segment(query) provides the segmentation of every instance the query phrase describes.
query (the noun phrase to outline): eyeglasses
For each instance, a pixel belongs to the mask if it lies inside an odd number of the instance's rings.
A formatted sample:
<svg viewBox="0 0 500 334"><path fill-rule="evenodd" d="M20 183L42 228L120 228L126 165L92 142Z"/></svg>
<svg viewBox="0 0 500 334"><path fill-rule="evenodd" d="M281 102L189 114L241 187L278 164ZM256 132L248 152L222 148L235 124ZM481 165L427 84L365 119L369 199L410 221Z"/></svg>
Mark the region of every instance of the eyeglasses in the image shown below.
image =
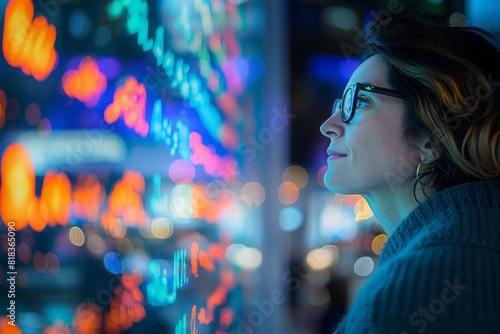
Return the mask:
<svg viewBox="0 0 500 334"><path fill-rule="evenodd" d="M342 110L342 121L347 124L353 119L356 110L358 94L359 90L366 91L381 94L398 98L403 98L402 94L394 90L360 83L356 83L349 86L346 90L344 94L342 99L335 99L332 110L332 115L340 109Z"/></svg>

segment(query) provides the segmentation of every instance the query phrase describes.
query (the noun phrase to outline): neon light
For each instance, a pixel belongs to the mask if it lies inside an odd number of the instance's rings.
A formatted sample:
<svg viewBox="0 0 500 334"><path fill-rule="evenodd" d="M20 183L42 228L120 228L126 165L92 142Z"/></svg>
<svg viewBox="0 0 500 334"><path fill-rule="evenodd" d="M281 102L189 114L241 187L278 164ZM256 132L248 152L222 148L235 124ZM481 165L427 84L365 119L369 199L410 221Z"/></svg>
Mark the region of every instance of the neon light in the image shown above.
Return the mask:
<svg viewBox="0 0 500 334"><path fill-rule="evenodd" d="M171 283L169 284L167 269L162 267L159 261L155 260L151 261L149 265L149 272L152 278L151 282L147 284L147 297L150 304L154 306L163 306L173 304L177 298L177 291L188 283L186 259L186 249L181 249L174 252L174 254Z"/></svg>
<svg viewBox="0 0 500 334"><path fill-rule="evenodd" d="M189 129L182 121L178 120L174 126L172 121L167 118L163 118L161 101L159 99L155 101L151 119L151 127L150 132L156 141L164 143L171 148L169 153L172 157L178 150L181 157L186 160L190 160L191 156L191 151L189 147L189 136L190 132Z"/></svg>
<svg viewBox="0 0 500 334"><path fill-rule="evenodd" d="M197 334L198 332L196 328L196 305L193 305L191 313L191 334Z"/></svg>
<svg viewBox="0 0 500 334"><path fill-rule="evenodd" d="M146 226L148 219L147 213L144 211L142 197L144 192L145 184L144 178L140 173L128 170L126 170L121 180L119 180L115 183L111 192L108 198L107 210L101 215L101 220L106 231L111 232L120 222L119 218L123 220L123 223L127 226Z"/></svg>
<svg viewBox="0 0 500 334"><path fill-rule="evenodd" d="M227 148L236 149L238 145L239 138L228 137L222 138L220 128L223 126L232 127L232 125L226 124L222 118L221 114L210 100L208 93L198 81L196 74L190 72L190 67L183 63L182 59L176 59L171 50L162 50L164 34L163 27L158 27L155 31L155 41L148 37L149 24L148 15L148 4L143 0L114 0L110 5L108 11L110 18L116 18L126 7L127 13L127 27L130 33L137 33L138 39L138 45L143 47L143 51L151 50L157 59L157 64L162 64L163 69L171 81L171 87L179 90L180 94L184 99L189 101L190 105L198 112L201 121L211 136ZM184 36L189 41L193 40L191 31L192 27L186 17L187 7L183 6L181 14L177 19L175 24L179 27L183 27ZM201 9L206 17L207 12L207 8L198 4L195 9Z"/></svg>
<svg viewBox="0 0 500 334"><path fill-rule="evenodd" d="M119 333L132 327L133 324L139 322L146 317L145 310L143 305L142 305L144 297L140 289L140 285L142 282L142 277L140 273L136 272L130 274L123 274L121 278L121 284L115 287L114 295L111 300L109 311L106 312L104 318L104 333Z"/></svg>
<svg viewBox="0 0 500 334"><path fill-rule="evenodd" d="M27 149L20 144L15 143L8 146L3 154L1 162L1 169L0 212L3 221L7 225L10 220L16 222L16 230L22 229L28 225L29 221L27 208L30 203L35 197L35 174L32 160Z"/></svg>
<svg viewBox="0 0 500 334"><path fill-rule="evenodd" d="M83 174L77 176L75 188L73 194L73 208L75 217L92 222L96 222L99 217L100 209L105 199L105 192L104 188L99 181L96 175L92 174Z"/></svg>
<svg viewBox="0 0 500 334"><path fill-rule="evenodd" d="M159 216L164 215L169 213L169 208L168 193L161 194L161 177L158 173L153 176L153 194L150 199L150 208L155 214Z"/></svg>
<svg viewBox="0 0 500 334"><path fill-rule="evenodd" d="M191 161L195 165L203 165L206 174L221 178L227 181L234 179L238 174L238 164L234 158L228 157L223 158L214 153L212 149L203 144L201 135L196 132L191 132L190 139L190 147L193 151Z"/></svg>
<svg viewBox="0 0 500 334"><path fill-rule="evenodd" d="M191 266L192 274L197 278L199 277L198 268L198 255L199 247L198 243L194 242L191 245Z"/></svg>
<svg viewBox="0 0 500 334"><path fill-rule="evenodd" d="M53 171L48 171L45 175L42 187L40 199L40 205L48 210L46 220L49 225L53 227L57 223L61 225L67 225L70 217L71 203L71 184L67 175L63 173L57 173ZM44 226L40 229L37 229L32 223L31 225L36 230L43 230Z"/></svg>
<svg viewBox="0 0 500 334"><path fill-rule="evenodd" d="M110 124L116 122L119 117L123 116L126 126L134 130L143 137L145 137L149 130L149 125L145 119L146 95L147 95L144 84L140 83L133 77L129 77L124 84L115 91L113 102L105 109L104 116L105 120Z"/></svg>
<svg viewBox="0 0 500 334"><path fill-rule="evenodd" d="M27 75L32 75L36 80L41 81L45 80L56 66L58 56L54 46L57 32L55 27L47 22L46 18L42 16L38 16L34 19L34 7L31 0L10 0L6 8L2 44L4 56L8 64L14 67L20 67L23 73Z"/></svg>
<svg viewBox="0 0 500 334"><path fill-rule="evenodd" d="M63 88L66 94L70 97L74 97L88 106L91 107L95 106L98 102L107 85L107 80L105 75L99 71L98 64L90 57L84 57L82 60L77 70L70 70L65 73L63 77Z"/></svg>
<svg viewBox="0 0 500 334"><path fill-rule="evenodd" d="M175 327L175 334L186 334L187 328L187 316L185 313L182 318L178 321Z"/></svg>

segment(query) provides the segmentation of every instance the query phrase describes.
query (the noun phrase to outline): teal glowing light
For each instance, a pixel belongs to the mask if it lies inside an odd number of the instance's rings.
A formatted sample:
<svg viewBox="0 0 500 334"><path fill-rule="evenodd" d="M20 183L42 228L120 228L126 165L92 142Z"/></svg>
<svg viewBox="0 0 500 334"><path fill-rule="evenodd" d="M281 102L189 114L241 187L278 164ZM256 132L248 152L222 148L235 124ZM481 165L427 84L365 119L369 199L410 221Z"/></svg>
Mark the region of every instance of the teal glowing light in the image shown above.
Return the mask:
<svg viewBox="0 0 500 334"><path fill-rule="evenodd" d="M162 105L160 99L156 100L154 105L150 125L150 132L154 139L167 145L170 149L170 155L173 156L178 150L178 152L182 158L189 161L191 157L191 150L189 147L189 137L190 133L189 129L182 121L178 120L175 124L167 118L163 118Z"/></svg>
<svg viewBox="0 0 500 334"><path fill-rule="evenodd" d="M183 334L187 333L187 316L185 313L182 318L178 321L175 327L175 334Z"/></svg>
<svg viewBox="0 0 500 334"><path fill-rule="evenodd" d="M149 304L155 306L163 306L173 304L177 298L177 291L188 283L186 259L186 249L180 249L175 252L173 262L172 273L169 277L164 261L156 260L151 261L149 265L149 272L151 276L151 282L147 284L147 296Z"/></svg>
<svg viewBox="0 0 500 334"><path fill-rule="evenodd" d="M215 107L210 98L209 93L200 82L200 80L192 70L189 65L184 63L183 59L177 59L171 50L166 50L164 44L165 34L164 27L156 27L154 40L149 37L149 22L148 18L149 10L148 4L143 0L114 0L108 7L108 17L115 19L126 9L127 13L127 29L132 34L137 34L137 43L145 52L150 50L157 59L157 63L165 72L173 89L177 89L184 100L189 101L190 106L196 110L202 123L212 137L224 146L228 145L222 140L223 133L221 129L226 128L234 128L234 125L226 123L219 109ZM175 22L175 28L181 31L182 35L188 43L194 39L193 28L189 18L189 8L183 4L180 13ZM201 46L198 51L201 74L206 78L211 72L208 52L205 47ZM212 32L212 22L207 17L209 10L208 5L198 3L195 8L203 18L203 27L209 29L208 33ZM221 63L227 56L225 50L220 46L216 51L216 59ZM185 156L182 157L187 160Z"/></svg>
<svg viewBox="0 0 500 334"><path fill-rule="evenodd" d="M169 210L168 193L161 194L161 177L158 173L153 176L153 194L150 199L150 208L155 214L159 216L168 214Z"/></svg>

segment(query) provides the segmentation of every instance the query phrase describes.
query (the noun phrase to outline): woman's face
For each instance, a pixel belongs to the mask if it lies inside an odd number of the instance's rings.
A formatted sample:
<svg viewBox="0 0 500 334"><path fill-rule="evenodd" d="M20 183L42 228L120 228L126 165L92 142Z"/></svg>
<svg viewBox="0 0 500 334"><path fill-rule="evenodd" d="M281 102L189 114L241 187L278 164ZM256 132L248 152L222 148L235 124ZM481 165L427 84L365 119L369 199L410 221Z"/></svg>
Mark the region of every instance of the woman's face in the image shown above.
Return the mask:
<svg viewBox="0 0 500 334"><path fill-rule="evenodd" d="M418 161L412 153L416 151L408 146L403 140L404 101L398 98L360 90L358 94L354 118L347 124L343 123L341 119L341 112L337 111L322 124L321 129L322 134L331 139L328 149L328 169L324 177L325 184L329 190L344 194L367 194L402 186L404 181L413 175ZM356 70L351 77L346 87L357 82L392 89L387 82L387 66L380 56L373 56L364 61ZM332 153L339 152L340 156Z"/></svg>

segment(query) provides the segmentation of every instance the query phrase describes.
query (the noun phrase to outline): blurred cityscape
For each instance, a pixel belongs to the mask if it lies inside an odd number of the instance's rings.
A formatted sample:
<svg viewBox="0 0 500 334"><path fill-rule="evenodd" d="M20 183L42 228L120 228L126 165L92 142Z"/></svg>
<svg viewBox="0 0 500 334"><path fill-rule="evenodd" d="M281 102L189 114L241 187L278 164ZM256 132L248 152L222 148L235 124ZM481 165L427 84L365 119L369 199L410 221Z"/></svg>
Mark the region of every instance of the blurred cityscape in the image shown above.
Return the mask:
<svg viewBox="0 0 500 334"><path fill-rule="evenodd" d="M451 25L474 24L500 36L500 5L497 1L449 0L382 1L314 0L87 0L0 0L2 49L0 71L0 333L218 333L327 333L336 326L356 293L375 268L387 237L362 196L346 196L329 192L323 183L328 142L318 130L330 113L333 103L360 62L356 55L361 29L370 20L386 21L398 10L412 8Z"/></svg>

